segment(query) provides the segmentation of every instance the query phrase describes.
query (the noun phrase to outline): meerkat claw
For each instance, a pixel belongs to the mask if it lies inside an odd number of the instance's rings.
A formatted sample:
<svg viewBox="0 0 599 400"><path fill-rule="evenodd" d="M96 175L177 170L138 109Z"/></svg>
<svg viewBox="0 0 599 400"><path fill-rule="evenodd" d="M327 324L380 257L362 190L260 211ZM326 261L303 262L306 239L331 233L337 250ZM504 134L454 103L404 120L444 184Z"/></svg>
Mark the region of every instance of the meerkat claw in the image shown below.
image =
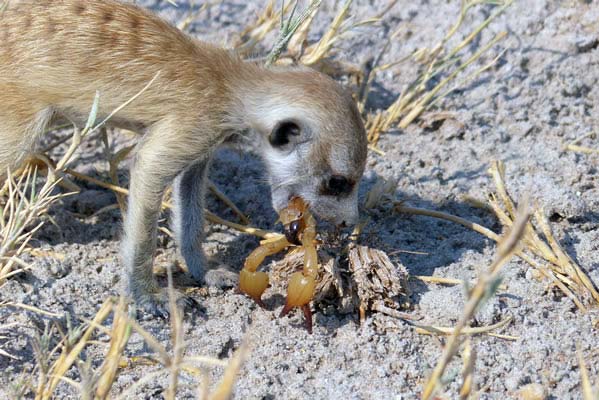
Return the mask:
<svg viewBox="0 0 599 400"><path fill-rule="evenodd" d="M152 300L146 300L148 301L139 302L136 308L138 318L146 315L159 318L164 320L168 320L170 316L170 312L166 304Z"/></svg>
<svg viewBox="0 0 599 400"><path fill-rule="evenodd" d="M195 308L200 306L199 302L190 296L184 295L177 299L176 303L179 308L183 310L190 308Z"/></svg>
<svg viewBox="0 0 599 400"><path fill-rule="evenodd" d="M140 298L135 298L136 312L139 317L140 313L160 318L166 320L170 318L171 310L169 291L167 288L161 288L158 292L144 295ZM184 312L189 309L192 309L199 306L198 302L191 297L184 294L178 290L172 289L174 293L175 305L179 311Z"/></svg>

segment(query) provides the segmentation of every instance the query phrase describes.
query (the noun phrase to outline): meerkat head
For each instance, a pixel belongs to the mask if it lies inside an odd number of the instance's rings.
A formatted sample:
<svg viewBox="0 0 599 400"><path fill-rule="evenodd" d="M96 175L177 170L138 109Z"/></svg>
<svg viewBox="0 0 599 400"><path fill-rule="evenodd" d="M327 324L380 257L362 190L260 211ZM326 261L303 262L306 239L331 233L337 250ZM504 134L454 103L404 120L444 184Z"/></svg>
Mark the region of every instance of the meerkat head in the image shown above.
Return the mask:
<svg viewBox="0 0 599 400"><path fill-rule="evenodd" d="M358 185L364 170L367 152L367 142L366 133L356 105L350 94L332 79L313 70L304 68L288 71L271 71L245 100L251 130L256 133L253 145L255 151L261 155L267 167L270 181L273 206L277 212L286 207L291 197L300 196L308 203L311 210L319 217L339 225L354 225L358 219Z"/></svg>

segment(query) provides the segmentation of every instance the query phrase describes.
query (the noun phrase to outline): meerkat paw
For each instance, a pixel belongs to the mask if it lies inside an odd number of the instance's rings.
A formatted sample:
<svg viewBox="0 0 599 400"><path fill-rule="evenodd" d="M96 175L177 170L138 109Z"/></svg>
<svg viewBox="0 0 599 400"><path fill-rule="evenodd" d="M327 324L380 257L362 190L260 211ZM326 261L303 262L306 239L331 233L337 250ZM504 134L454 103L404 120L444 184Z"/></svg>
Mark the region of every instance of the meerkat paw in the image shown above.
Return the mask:
<svg viewBox="0 0 599 400"><path fill-rule="evenodd" d="M155 317L166 319L170 317L172 304L171 306L168 288L160 288L157 293L152 293L139 296L135 299L135 303L137 310L145 314ZM175 289L172 289L176 307L182 314L186 310L199 305L196 300Z"/></svg>
<svg viewBox="0 0 599 400"><path fill-rule="evenodd" d="M223 289L228 288L237 287L239 279L239 272L234 270L229 266L216 261L210 261L209 264L209 268L206 272L204 277L204 281L206 285Z"/></svg>
<svg viewBox="0 0 599 400"><path fill-rule="evenodd" d="M229 266L216 259L209 259L201 253L200 256L188 257L185 258L188 271L191 276L199 285L204 285L224 289L235 287L238 285L238 271L236 271Z"/></svg>

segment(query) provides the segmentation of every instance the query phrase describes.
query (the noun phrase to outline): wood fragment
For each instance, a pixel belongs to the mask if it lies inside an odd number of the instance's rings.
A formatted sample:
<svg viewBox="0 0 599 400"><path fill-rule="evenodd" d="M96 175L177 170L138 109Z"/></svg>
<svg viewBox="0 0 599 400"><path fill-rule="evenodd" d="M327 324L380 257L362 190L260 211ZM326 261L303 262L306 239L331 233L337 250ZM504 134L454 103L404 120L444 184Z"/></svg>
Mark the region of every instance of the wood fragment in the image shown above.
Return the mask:
<svg viewBox="0 0 599 400"><path fill-rule="evenodd" d="M358 245L351 249L349 255L349 262L350 270L353 274L357 287L358 295L361 301L370 305L376 300L383 300L395 298L408 295L407 286L408 273L403 265L396 265L392 263L385 252L365 246Z"/></svg>
<svg viewBox="0 0 599 400"><path fill-rule="evenodd" d="M325 250L322 245L318 252L318 257L321 262L314 300L315 304L322 303L334 304L340 313L352 313L358 311L362 321L368 311L380 312L393 317L409 320L419 319L417 317L399 310L407 303L406 299L410 292L408 288L408 273L403 265L392 263L385 252L365 246L351 244L349 253L347 257L339 257L337 249ZM272 267L271 282L276 286L282 287L292 273L302 268L303 256L303 250L294 248L283 259L275 263Z"/></svg>

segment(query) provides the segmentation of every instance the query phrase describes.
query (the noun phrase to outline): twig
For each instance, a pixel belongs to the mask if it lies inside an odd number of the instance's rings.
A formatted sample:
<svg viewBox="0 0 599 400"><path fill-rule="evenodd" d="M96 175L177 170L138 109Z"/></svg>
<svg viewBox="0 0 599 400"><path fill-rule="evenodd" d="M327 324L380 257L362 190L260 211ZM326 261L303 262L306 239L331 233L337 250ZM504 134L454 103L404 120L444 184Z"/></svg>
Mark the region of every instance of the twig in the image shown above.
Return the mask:
<svg viewBox="0 0 599 400"><path fill-rule="evenodd" d="M272 238L276 238L280 236L280 234L257 228L238 224L222 219L211 212L205 209L205 216L208 221L216 224L220 224L239 231L243 233L250 234L265 239ZM111 184L75 171L71 169L66 169L65 172L77 178L94 184L121 194L128 195L129 191L122 187ZM169 208L172 206L168 203L163 201L162 206L165 208Z"/></svg>
<svg viewBox="0 0 599 400"><path fill-rule="evenodd" d="M500 240L500 236L484 226L474 223L462 218L447 213L425 209L404 206L401 202L397 202L395 208L398 212L407 214L427 216L445 220L462 225L497 242Z"/></svg>
<svg viewBox="0 0 599 400"><path fill-rule="evenodd" d="M592 386L590 380L586 366L579 343L577 343L576 349L576 353L578 361L581 377L582 392L584 400L592 400L597 398L593 394Z"/></svg>
<svg viewBox="0 0 599 400"><path fill-rule="evenodd" d="M399 311L386 306L384 304L382 301L377 301L372 304L371 309L382 313L395 318L412 321L421 319L421 317L411 314Z"/></svg>
<svg viewBox="0 0 599 400"><path fill-rule="evenodd" d="M563 148L566 150L588 154L599 154L599 149L590 148L590 147L579 146L579 143L588 138L596 136L596 132L590 132L578 138L568 144Z"/></svg>
<svg viewBox="0 0 599 400"><path fill-rule="evenodd" d="M21 303L5 302L4 302L0 304L0 307L12 307L19 308L52 318L59 318L63 317L63 315L44 310L41 309L34 306L29 305Z"/></svg>
<svg viewBox="0 0 599 400"><path fill-rule="evenodd" d="M208 187L211 192L219 199L231 209L237 215L244 225L248 225L250 222L247 216L224 194L218 188L212 181L208 181Z"/></svg>
<svg viewBox="0 0 599 400"><path fill-rule="evenodd" d="M446 285L460 285L464 284L464 281L459 279L449 278L430 276L410 276L410 278L417 279L424 282L431 283Z"/></svg>
<svg viewBox="0 0 599 400"><path fill-rule="evenodd" d="M500 329L507 325L512 321L512 317L508 317L503 320L495 324L486 326L478 327L465 327L461 329L460 334L467 335L474 335L486 333L492 333L492 331ZM451 335L455 328L449 327L429 326L414 324L416 332L420 334L431 335ZM517 339L511 339L516 341Z"/></svg>
<svg viewBox="0 0 599 400"><path fill-rule="evenodd" d="M210 400L226 400L231 398L236 376L249 353L248 346L243 342L230 361L219 384L209 397Z"/></svg>
<svg viewBox="0 0 599 400"><path fill-rule="evenodd" d="M464 349L462 353L463 364L462 371L462 385L459 392L460 396L460 400L467 400L471 395L474 388L474 378L473 378L476 359L476 350L472 348L472 346L470 338L467 338L465 344Z"/></svg>
<svg viewBox="0 0 599 400"><path fill-rule="evenodd" d="M499 34L467 60L463 61L456 55L470 43L496 18L512 4L514 0L508 0L501 2L501 6L494 13L478 26L461 42L440 59L439 58L449 40L457 31L462 24L468 11L476 5L487 3L499 4L484 0L462 1L462 9L458 20L442 40L430 51L423 49L412 54L414 58L419 57L427 63L423 72L407 87L387 110L368 116L366 123L369 143L376 144L382 133L388 131L399 121L398 127L404 128L411 123L424 111L443 98L456 88L457 84L451 89L439 94L440 90L454 80L458 74L475 61L492 46L506 36L505 31ZM471 79L490 67L497 60L497 56L492 62L470 74L466 79ZM449 74L430 90L428 83L443 73ZM397 63L397 62L376 69L381 71Z"/></svg>
<svg viewBox="0 0 599 400"><path fill-rule="evenodd" d="M533 213L535 224L540 227L542 234L548 242L543 241L532 222L527 223L526 231L523 241L525 248L517 250L515 254L538 271L545 277L549 278L581 311L586 312L587 308L583 303L583 298L589 296L597 303L599 303L599 293L595 285L584 271L565 253L553 235L546 218L540 209ZM515 205L509 196L505 187L504 178L504 165L499 162L493 162L489 170L497 189L497 194L492 195L490 201L491 208L503 225L509 228L513 223L515 216ZM502 239L499 235L482 226L452 215L440 212L417 208L407 207L400 203L396 203L396 210L409 214L429 216L454 222L467 227L497 242ZM540 263L534 260L533 255L543 259L547 263ZM507 211L501 207L500 200L503 205ZM527 252L532 253L531 257Z"/></svg>

